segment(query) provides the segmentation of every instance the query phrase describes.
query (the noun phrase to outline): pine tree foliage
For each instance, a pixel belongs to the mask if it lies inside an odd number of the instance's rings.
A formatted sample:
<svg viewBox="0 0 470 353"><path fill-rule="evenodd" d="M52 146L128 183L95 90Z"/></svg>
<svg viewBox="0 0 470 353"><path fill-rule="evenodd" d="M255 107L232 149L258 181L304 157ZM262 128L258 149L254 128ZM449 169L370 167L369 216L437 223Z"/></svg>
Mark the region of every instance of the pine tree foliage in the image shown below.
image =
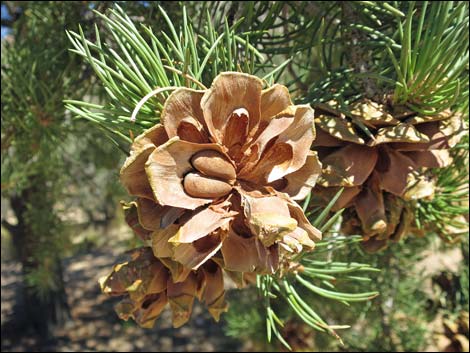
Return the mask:
<svg viewBox="0 0 470 353"><path fill-rule="evenodd" d="M61 259L69 253L72 247L69 236L71 227L77 224L77 220L68 218L72 209L79 209L88 215L90 223L109 216L110 210L100 201L112 194L120 195L114 189L117 183L109 177L109 168L115 168L118 158L111 147L94 142L99 135L94 130L82 135L83 129L89 130L87 125L74 123L63 105L63 99L72 94L83 96L88 92L92 84L90 70L85 70L79 59L68 51L69 41L63 29L78 21L93 21L88 5L83 3L23 2L2 2L2 33L4 6L8 8L11 20L9 33L2 41L2 107L1 134L2 140L1 161L2 203L5 198L16 220L2 219L2 239L10 239L13 246L11 257L21 262L24 276L24 301L26 322L46 337L53 325L65 321L68 311L62 275Z"/></svg>
<svg viewBox="0 0 470 353"><path fill-rule="evenodd" d="M49 289L54 288L60 279L51 278L54 259L64 247L63 225L56 213L52 211L52 206L62 193L63 169L65 165L63 157L63 142L75 127L65 119L65 111L62 101L65 95L84 92L87 88L87 83L81 70L76 69L81 65L64 50L67 38L61 34L64 24L75 22L74 18L82 9L80 5L55 7L36 4L28 4L28 8L15 23L13 41L2 41L2 195L11 197L11 201L26 202L20 208L24 208L24 220L33 234L34 243L27 246L34 248L34 261L38 261L39 265L34 272L28 274L29 282L33 282L35 288L45 295ZM58 18L57 22L48 22L43 18ZM15 229L4 223L10 231ZM45 40L38 41L38 36Z"/></svg>

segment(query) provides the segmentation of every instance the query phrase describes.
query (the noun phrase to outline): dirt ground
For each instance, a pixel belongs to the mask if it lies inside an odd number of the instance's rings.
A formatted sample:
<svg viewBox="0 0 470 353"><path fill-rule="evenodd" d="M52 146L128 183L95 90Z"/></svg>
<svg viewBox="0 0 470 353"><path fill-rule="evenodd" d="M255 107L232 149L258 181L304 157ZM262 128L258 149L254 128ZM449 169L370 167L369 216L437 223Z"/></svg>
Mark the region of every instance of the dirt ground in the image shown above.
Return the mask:
<svg viewBox="0 0 470 353"><path fill-rule="evenodd" d="M46 341L23 329L19 323L24 317L24 311L20 300L21 284L21 265L2 255L1 268L1 350L10 352L45 351L59 352L66 351L108 351L115 352L134 351L141 352L150 351L155 352L238 351L253 350L252 346L224 335L223 328L224 322L216 323L209 315L205 308L196 302L191 319L186 325L178 329L171 328L171 312L167 309L157 321L153 329L141 329L131 321L126 322L119 319L112 308L120 298L109 298L101 293L98 283L99 278L109 273L114 263L118 262L122 250L102 248L64 259L64 279L72 318L65 327L55 330L53 339ZM429 253L422 262L416 264L415 270L430 275L446 270L454 272L463 259L459 249L453 249L444 253ZM436 318L429 326L429 330L436 332L442 331L442 318ZM432 297L433 291L430 278L423 289ZM438 346L437 342L431 342L426 351L436 351Z"/></svg>
<svg viewBox="0 0 470 353"><path fill-rule="evenodd" d="M179 329L173 329L171 325L171 313L167 309L157 321L154 329L141 329L132 322L121 321L114 312L113 307L120 298L109 298L100 292L98 279L109 272L118 255L114 251L95 250L86 254L75 256L64 261L66 289L71 310L72 320L63 328L55 331L53 339L45 342L18 326L18 318L22 317L22 305L15 299L19 297L21 282L21 267L17 262L1 260L1 350L14 352L27 351L110 351L114 352L125 351L172 351L176 352L213 351L241 351L241 343L224 335L222 325L215 322L201 305L196 304L190 322Z"/></svg>

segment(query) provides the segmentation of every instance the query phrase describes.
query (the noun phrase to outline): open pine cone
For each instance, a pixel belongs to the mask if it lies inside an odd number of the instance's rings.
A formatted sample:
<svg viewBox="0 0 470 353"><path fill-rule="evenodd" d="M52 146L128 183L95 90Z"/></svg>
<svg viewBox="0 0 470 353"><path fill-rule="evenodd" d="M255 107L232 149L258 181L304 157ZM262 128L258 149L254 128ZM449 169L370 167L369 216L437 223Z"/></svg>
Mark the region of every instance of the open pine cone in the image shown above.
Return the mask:
<svg viewBox="0 0 470 353"><path fill-rule="evenodd" d="M320 105L315 113L315 123L317 127L317 137L314 143L314 150L318 152L323 165L322 174L318 181L314 195L323 203L327 203L341 186L345 188L333 209L349 208L345 213L344 231L364 235L364 248L373 251L386 247L388 239L396 241L406 234L413 218L406 201L432 197L435 191L435 181L425 173L428 168L436 168L448 166L452 161L448 150L459 141L465 126L460 115L447 110L432 116L424 116L399 108L394 109L368 100L363 100L349 107L351 114L347 116L327 105ZM366 134L359 126L365 126L370 133Z"/></svg>
<svg viewBox="0 0 470 353"><path fill-rule="evenodd" d="M130 251L131 260L121 264L115 265L111 274L101 279L100 284L103 292L112 296L128 295L128 296L115 307L120 318L127 320L131 317L141 326L151 328L168 302L173 313L173 325L177 327L182 326L189 319L195 297L207 304L210 313L217 321L221 313L227 310L227 306L224 300L225 294L222 270L214 261L208 261L197 271L185 273L184 279L175 279L171 276L171 272L164 263L155 258L150 247L144 247Z"/></svg>
<svg viewBox="0 0 470 353"><path fill-rule="evenodd" d="M161 116L161 122L136 138L131 147L131 153L121 170L121 180L130 194L137 197L136 201L126 205L126 219L136 232L151 248L159 270L164 266L171 275L167 288L174 284L186 283L190 277L199 278L199 273L207 274L206 266L223 269L242 286L248 274L273 274L293 254L314 249L315 241L321 240L321 233L309 223L301 207L293 200L300 200L308 195L321 171L316 152L309 150L315 137L313 108L305 105L293 105L286 87L278 84L262 91L262 80L246 74L228 72L216 77L210 89L203 91L181 88L173 92L166 101ZM121 315L139 317L143 305L152 307L151 300L161 301L163 294L149 293L134 300L128 290L132 304L125 304L133 314ZM220 281L222 277L205 276L207 288L212 280ZM110 277L103 284L103 289L110 287ZM174 324L178 326L186 321L178 319ZM217 308L223 308L222 303L217 299ZM192 293L187 299L202 295ZM158 309L151 314L153 322ZM145 259L151 257L145 249ZM137 256L132 266L141 260ZM125 295L125 291L110 290ZM148 321L136 321L147 325ZM219 309L213 317L218 318ZM212 304L206 300L210 310Z"/></svg>

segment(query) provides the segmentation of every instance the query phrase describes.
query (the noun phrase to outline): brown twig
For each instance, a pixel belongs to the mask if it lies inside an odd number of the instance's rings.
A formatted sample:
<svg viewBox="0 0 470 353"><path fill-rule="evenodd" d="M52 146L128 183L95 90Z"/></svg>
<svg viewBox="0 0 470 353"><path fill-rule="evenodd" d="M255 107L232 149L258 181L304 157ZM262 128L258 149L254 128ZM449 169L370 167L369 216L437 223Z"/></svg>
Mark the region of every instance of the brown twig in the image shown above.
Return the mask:
<svg viewBox="0 0 470 353"><path fill-rule="evenodd" d="M349 57L349 61L352 65L356 73L360 73L362 74L370 72L371 62L370 51L360 43L365 43L368 39L366 34L358 29L347 26L350 23L354 23L359 22L357 11L355 10L353 2L346 1L341 3L342 8L343 20L345 27L344 37L349 47L346 52ZM377 101L377 100L381 101L379 89L373 79L365 77L361 79L362 87L366 97Z"/></svg>

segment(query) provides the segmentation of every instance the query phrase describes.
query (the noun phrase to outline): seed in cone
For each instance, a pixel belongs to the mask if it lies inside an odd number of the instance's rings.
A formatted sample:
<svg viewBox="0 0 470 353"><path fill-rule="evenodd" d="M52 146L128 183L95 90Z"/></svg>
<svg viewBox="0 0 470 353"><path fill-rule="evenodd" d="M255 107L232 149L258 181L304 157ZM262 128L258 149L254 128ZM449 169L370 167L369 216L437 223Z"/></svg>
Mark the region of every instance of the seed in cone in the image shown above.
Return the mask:
<svg viewBox="0 0 470 353"><path fill-rule="evenodd" d="M221 180L205 176L198 173L188 173L184 178L184 189L188 195L195 197L208 198L217 198L222 197L228 194L232 189L231 185Z"/></svg>
<svg viewBox="0 0 470 353"><path fill-rule="evenodd" d="M197 153L191 158L191 162L195 169L205 175L212 177L219 178L223 180L234 180L236 177L236 172L232 164L220 153L211 149L206 151L202 151Z"/></svg>

